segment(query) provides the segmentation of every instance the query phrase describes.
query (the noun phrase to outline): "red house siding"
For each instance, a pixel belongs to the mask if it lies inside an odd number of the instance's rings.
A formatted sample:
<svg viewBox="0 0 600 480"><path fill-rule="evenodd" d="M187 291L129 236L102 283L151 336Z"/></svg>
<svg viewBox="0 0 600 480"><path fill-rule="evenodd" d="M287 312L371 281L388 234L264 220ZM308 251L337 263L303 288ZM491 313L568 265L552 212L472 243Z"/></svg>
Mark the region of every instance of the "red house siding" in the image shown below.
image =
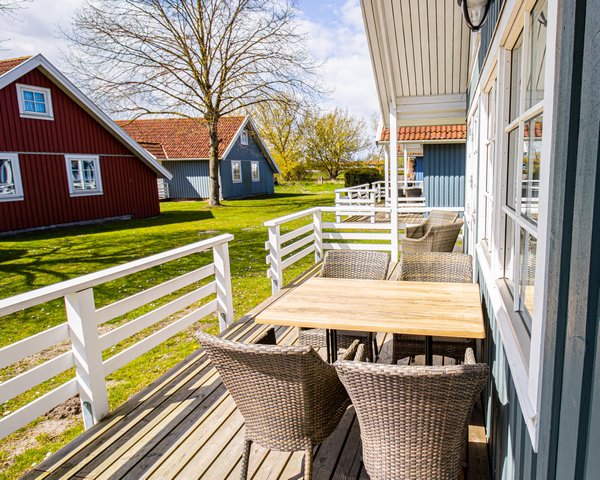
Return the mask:
<svg viewBox="0 0 600 480"><path fill-rule="evenodd" d="M157 191L156 174L90 115L38 70L33 70L0 91L0 152L18 152L23 187L24 201L0 202L0 232L12 231L36 227L128 215L138 218L158 215L160 211ZM64 154L88 154L99 155L103 191L102 195L70 197ZM20 118L15 82L50 88L52 97L54 121Z"/></svg>

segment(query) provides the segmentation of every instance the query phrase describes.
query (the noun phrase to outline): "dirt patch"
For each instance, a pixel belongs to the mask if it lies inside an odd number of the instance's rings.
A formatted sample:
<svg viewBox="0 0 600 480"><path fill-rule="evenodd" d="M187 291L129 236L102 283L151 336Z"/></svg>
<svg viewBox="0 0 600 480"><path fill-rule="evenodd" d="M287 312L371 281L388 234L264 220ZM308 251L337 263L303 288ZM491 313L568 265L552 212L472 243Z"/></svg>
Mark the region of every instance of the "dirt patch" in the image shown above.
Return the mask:
<svg viewBox="0 0 600 480"><path fill-rule="evenodd" d="M49 420L62 420L66 419L70 417L74 417L81 414L81 405L80 400L78 395L69 399L46 414L46 418Z"/></svg>

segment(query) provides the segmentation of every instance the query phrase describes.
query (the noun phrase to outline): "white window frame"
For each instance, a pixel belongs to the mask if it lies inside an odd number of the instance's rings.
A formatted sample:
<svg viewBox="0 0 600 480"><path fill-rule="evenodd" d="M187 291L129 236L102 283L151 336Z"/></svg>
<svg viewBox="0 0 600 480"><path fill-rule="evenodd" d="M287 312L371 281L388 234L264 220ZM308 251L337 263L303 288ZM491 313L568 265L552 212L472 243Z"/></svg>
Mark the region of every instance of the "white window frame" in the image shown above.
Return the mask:
<svg viewBox="0 0 600 480"><path fill-rule="evenodd" d="M242 165L241 161L237 160L232 160L231 163L232 183L243 183ZM236 180L235 175L235 165L239 165L239 179Z"/></svg>
<svg viewBox="0 0 600 480"><path fill-rule="evenodd" d="M65 155L65 161L69 190L71 197L102 195L103 193L103 188L101 174L100 158L96 155L86 155L88 154L76 155L73 154L69 155ZM71 163L73 161L94 161L94 171L96 182L96 189L80 190L75 190L72 174Z"/></svg>
<svg viewBox="0 0 600 480"><path fill-rule="evenodd" d="M17 153L13 153L1 152L0 157L2 159L10 160L11 166L15 188L15 193L11 194L0 194L0 202L20 201L24 199L22 184L22 180L20 170L19 158Z"/></svg>
<svg viewBox="0 0 600 480"><path fill-rule="evenodd" d="M260 162L258 161L251 161L251 178L253 182L260 182ZM257 175L255 179L254 175L254 166L256 166L256 173Z"/></svg>
<svg viewBox="0 0 600 480"><path fill-rule="evenodd" d="M20 117L25 118L48 120L54 120L53 111L51 90L47 88L17 83L16 86ZM23 95L25 91L30 91L36 93L42 93L44 97L46 109L46 113L36 112L30 112L25 110L25 101Z"/></svg>
<svg viewBox="0 0 600 480"><path fill-rule="evenodd" d="M539 430L539 415L541 403L542 376L544 344L546 291L548 281L546 273L549 254L546 245L549 232L548 198L550 183L553 118L555 54L556 48L557 0L548 0L544 100L516 117L524 122L543 111L544 121L540 175L539 211L537 225L536 280L534 290L534 308L529 339L528 349L524 351L515 327L521 320L514 311L513 300L502 292L503 263L505 246L504 210L506 195L506 170L508 158L508 132L514 128L514 121L509 124L510 66L512 48L521 32L528 35L531 13L537 0L526 0L523 4L519 2L508 2L501 16L490 51L472 98L478 99L482 90L486 91L493 76L497 75L496 129L495 174L493 189L494 196L492 224L492 253L488 254L480 241L475 248L481 278L486 285L489 295L489 308L493 311L517 395L534 451L538 452ZM530 55L528 41L524 40L523 55ZM523 223L526 231L531 231L531 226L525 219ZM470 113L477 110L477 100L472 103ZM522 135L519 135L519 156L522 151ZM515 204L515 211L520 212L520 204ZM520 202L520 191L516 192L517 202ZM523 58L523 66L528 64L528 58Z"/></svg>
<svg viewBox="0 0 600 480"><path fill-rule="evenodd" d="M240 135L240 141L241 145L245 145L247 146L249 141L248 138L248 132L247 130L243 130Z"/></svg>

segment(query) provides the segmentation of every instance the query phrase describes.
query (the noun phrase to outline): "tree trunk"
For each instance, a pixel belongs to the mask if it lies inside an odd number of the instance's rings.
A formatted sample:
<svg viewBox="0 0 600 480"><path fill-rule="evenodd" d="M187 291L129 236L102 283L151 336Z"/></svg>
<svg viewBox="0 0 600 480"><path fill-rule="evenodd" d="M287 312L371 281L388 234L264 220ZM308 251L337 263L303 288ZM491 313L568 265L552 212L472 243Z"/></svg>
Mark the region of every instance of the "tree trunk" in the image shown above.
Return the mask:
<svg viewBox="0 0 600 480"><path fill-rule="evenodd" d="M220 199L219 169L218 146L218 127L217 129L218 119L214 119L207 119L209 131L210 144L209 161L209 176L210 180L209 185L209 207L221 206Z"/></svg>

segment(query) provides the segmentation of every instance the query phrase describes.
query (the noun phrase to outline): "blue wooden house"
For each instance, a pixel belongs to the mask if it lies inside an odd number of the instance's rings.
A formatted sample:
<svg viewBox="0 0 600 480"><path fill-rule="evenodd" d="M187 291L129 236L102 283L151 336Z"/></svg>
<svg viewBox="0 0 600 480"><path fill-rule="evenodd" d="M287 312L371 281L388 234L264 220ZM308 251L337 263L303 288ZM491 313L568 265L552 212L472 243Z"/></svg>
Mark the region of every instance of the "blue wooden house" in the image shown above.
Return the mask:
<svg viewBox="0 0 600 480"><path fill-rule="evenodd" d="M126 132L157 158L160 162L173 176L172 180L159 183L159 193L162 199L204 199L209 197L209 140L208 129L203 119L173 118L161 118L119 122ZM222 117L218 126L221 197L227 199L272 194L274 190L274 174L279 172L278 167L269 152L250 116Z"/></svg>

